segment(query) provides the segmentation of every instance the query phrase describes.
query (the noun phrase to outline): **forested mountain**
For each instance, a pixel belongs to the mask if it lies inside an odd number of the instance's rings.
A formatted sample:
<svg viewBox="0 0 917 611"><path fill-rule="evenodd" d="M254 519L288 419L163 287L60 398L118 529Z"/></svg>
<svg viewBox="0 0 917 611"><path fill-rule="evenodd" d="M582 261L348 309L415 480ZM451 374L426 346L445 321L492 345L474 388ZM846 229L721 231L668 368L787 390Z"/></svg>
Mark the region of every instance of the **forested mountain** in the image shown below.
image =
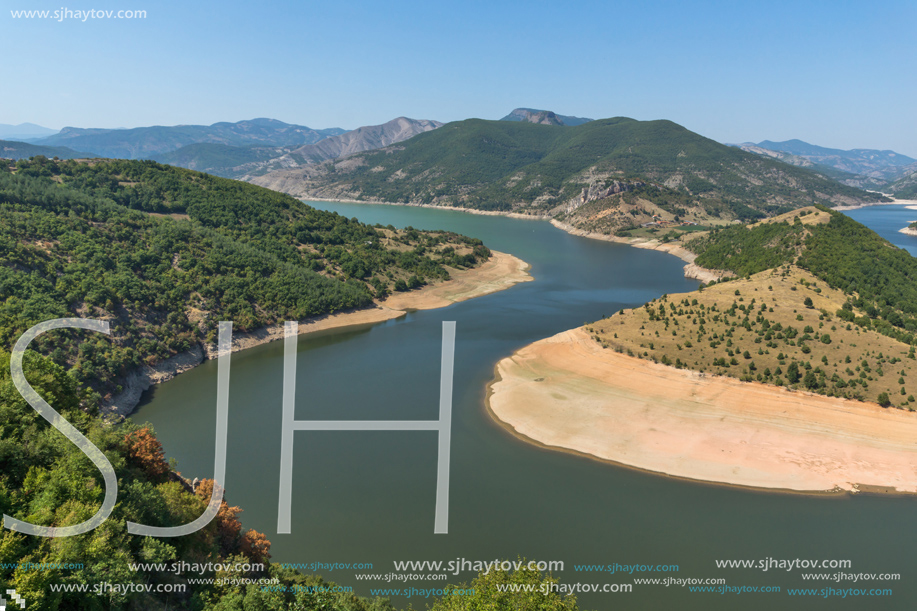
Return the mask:
<svg viewBox="0 0 917 611"><path fill-rule="evenodd" d="M448 278L448 268L472 267L491 254L478 240L445 232L422 232L370 226L334 214L316 210L288 196L250 185L150 162L122 161L75 162L36 158L0 172L0 347L9 347L25 329L47 319L76 316L111 319L112 341L101 337L82 343L66 333L50 334L36 344L61 365L68 365L77 382L107 396L115 390L127 373L142 363L152 364L202 342L213 342L218 320L233 320L236 330L245 331L273 323L366 306L389 293Z"/></svg>
<svg viewBox="0 0 917 611"><path fill-rule="evenodd" d="M832 167L850 173L892 180L900 176L900 168L917 163L917 160L890 150L860 149L845 150L822 147L796 139L781 142L761 141L757 146L771 150L780 151L806 158L815 163Z"/></svg>
<svg viewBox="0 0 917 611"><path fill-rule="evenodd" d="M383 611L393 609L384 599L369 600L329 588L334 585L275 564L251 565L269 560L270 543L263 534L241 528L239 509L224 501L215 520L193 535L166 539L128 535L126 521L161 527L187 524L203 514L214 483L207 479L195 485L174 472L153 432L128 421L114 425L97 415L104 395L113 392L126 372L213 339L216 321L232 319L237 330L365 305L386 292L448 277L448 269L472 266L490 254L479 241L454 234L367 226L335 214L316 210L288 196L246 184L146 161L53 161L40 157L0 166L0 512L47 527L79 524L94 514L105 496L105 481L86 456L51 427L21 398L10 377L10 349L23 331L37 323L60 317L83 317L109 320L111 336L71 330L52 331L34 340L25 358L26 379L44 398L104 453L116 471L119 499L109 519L87 534L64 538L29 537L5 528L0 533L0 581L26 599L30 609L346 609L352 611ZM250 565L246 572L172 568L208 563ZM142 590L150 582L185 588L170 593ZM165 569L131 567L135 563L165 563ZM119 590L99 591L92 589L104 583L119 585ZM200 577L217 579L209 584L189 582ZM235 585L242 578L256 580L250 585ZM51 588L89 587L67 591Z"/></svg>
<svg viewBox="0 0 917 611"><path fill-rule="evenodd" d="M592 231L616 234L659 219L669 222L759 218L813 203L852 204L879 201L882 197L839 184L819 174L722 145L666 120L642 122L626 118L597 120L574 127L541 125L524 122L469 120L451 123L398 145L314 167L277 171L251 181L301 197L336 198L439 205L548 215Z"/></svg>
<svg viewBox="0 0 917 611"><path fill-rule="evenodd" d="M754 225L733 225L684 242L683 246L699 255L694 263L708 268L733 271L738 277L689 294L669 296L594 324L596 339L615 349L681 367L837 396L915 410L917 389L917 259L841 213L822 207L801 209Z"/></svg>
<svg viewBox="0 0 917 611"><path fill-rule="evenodd" d="M345 129L335 128L318 130L275 120L262 118L234 123L220 122L209 126L195 125L163 126L140 127L131 129L90 129L66 127L57 134L34 142L46 146L62 146L91 152L97 156L113 158L144 159L175 150L187 145L198 143L212 143L237 146L291 147L314 143L324 138L345 133Z"/></svg>
<svg viewBox="0 0 917 611"><path fill-rule="evenodd" d="M87 158L95 157L95 155L79 152L66 147L43 146L17 141L0 140L0 159L8 159L12 160L25 159L36 156L55 157L62 159Z"/></svg>
<svg viewBox="0 0 917 611"><path fill-rule="evenodd" d="M406 140L418 134L442 126L438 121L417 120L400 117L380 125L366 126L338 135L325 138L316 143L295 147L235 147L223 144L205 143L192 144L171 152L153 156L156 161L231 178L241 178L260 175L273 170L297 167L337 158L356 153L380 148Z"/></svg>

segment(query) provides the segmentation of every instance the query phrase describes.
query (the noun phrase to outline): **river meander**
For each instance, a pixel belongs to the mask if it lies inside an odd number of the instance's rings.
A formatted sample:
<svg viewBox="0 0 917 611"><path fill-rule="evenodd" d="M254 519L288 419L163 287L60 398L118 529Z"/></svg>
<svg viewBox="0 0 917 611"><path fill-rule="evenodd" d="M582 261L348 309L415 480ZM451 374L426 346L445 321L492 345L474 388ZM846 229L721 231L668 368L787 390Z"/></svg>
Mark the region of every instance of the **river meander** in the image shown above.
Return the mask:
<svg viewBox="0 0 917 611"><path fill-rule="evenodd" d="M886 496L812 496L761 492L692 482L644 473L530 445L513 437L492 421L484 407L485 390L497 361L529 343L662 295L693 290L699 283L683 278L681 260L666 254L572 236L544 222L410 207L320 203L316 205L366 222L451 230L481 238L489 246L529 261L534 280L502 292L361 329L347 329L299 338L296 419L425 420L438 418L440 331L442 320L457 322L455 361L449 535L433 534L437 444L435 432L295 432L292 535L277 535L283 342L260 346L232 355L227 498L243 508L243 525L264 532L272 543L273 561L296 563L372 563L372 570L311 571L368 596L371 588L428 588L472 580L468 571L443 581L357 581L355 573L392 574L394 560L516 559L563 560L566 568L555 573L564 583L632 584L634 578L724 578L730 587L780 586L781 593L693 594L685 586L635 585L631 594L579 594L583 609L912 609L915 603L913 522L917 499ZM212 477L217 362L212 361L152 389L134 419L151 422L180 471L189 477ZM801 570L717 569L716 559L850 559L851 567L817 572L901 573L900 582L803 582ZM787 596L788 587L892 588L894 595L881 599ZM678 565L678 572L606 573L576 571L573 565ZM884 218L879 208L854 212L860 222ZM420 610L431 600L409 599ZM397 606L408 606L405 598L392 597ZM899 233L897 242L917 240Z"/></svg>

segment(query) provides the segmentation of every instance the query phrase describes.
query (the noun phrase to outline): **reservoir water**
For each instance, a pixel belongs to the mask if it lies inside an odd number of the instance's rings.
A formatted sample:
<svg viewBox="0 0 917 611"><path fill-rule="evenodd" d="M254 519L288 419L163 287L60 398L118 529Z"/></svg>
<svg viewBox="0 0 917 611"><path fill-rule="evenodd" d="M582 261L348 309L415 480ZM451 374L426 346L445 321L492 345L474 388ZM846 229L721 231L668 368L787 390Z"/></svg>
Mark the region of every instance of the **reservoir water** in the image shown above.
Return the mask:
<svg viewBox="0 0 917 611"><path fill-rule="evenodd" d="M310 571L369 596L371 588L428 588L469 581L475 576L468 570L444 580L396 582L356 580L356 573L385 575L396 571L392 561L526 559L564 562L564 571L554 571L563 583L634 584L634 578L723 579L730 588L780 587L780 592L711 593L690 591L687 586L635 584L632 592L578 594L581 609L914 609L917 602L913 568L915 498L865 495L823 496L771 493L678 480L535 447L512 437L490 419L484 408L485 389L496 362L524 345L668 293L692 291L698 283L682 277L682 261L666 254L572 236L544 222L408 207L321 203L316 206L367 222L450 230L481 238L489 247L516 255L530 263L535 280L502 292L374 326L301 337L299 342L296 419L431 420L438 416L441 322L457 321L448 535L433 533L437 445L436 432L295 432L292 534L276 534L281 428L282 341L232 355L227 500L243 508L243 526L264 532L271 541L273 561L291 563L372 563L372 570ZM212 477L217 363L212 361L151 390L134 420L152 422L169 455L187 477ZM902 579L892 582L804 581L801 569L717 568L716 560L768 560L850 560L848 568L817 569L826 573L899 573ZM893 588L886 597L790 596L788 588ZM898 223L885 218L892 213L917 218L917 212L886 206L855 211L850 215L869 225ZM577 571L574 565L678 565L671 572ZM423 609L432 599L392 597L396 606ZM904 222L880 234L917 247L917 239L897 233Z"/></svg>

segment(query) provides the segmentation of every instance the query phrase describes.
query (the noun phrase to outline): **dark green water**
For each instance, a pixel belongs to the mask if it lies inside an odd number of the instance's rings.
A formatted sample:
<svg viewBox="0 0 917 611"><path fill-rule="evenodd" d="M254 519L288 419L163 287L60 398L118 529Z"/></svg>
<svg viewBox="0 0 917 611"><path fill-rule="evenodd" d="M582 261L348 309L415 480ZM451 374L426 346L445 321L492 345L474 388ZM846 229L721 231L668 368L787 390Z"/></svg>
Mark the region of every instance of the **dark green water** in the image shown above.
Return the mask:
<svg viewBox="0 0 917 611"><path fill-rule="evenodd" d="M438 412L440 329L442 320L457 320L449 535L433 535L437 435L432 432L296 432L292 535L276 535L281 420L282 342L266 345L232 355L227 500L244 508L243 525L267 533L275 562L373 563L372 574L392 573L393 561L516 558L565 561L565 570L555 573L564 583L631 584L635 577L724 578L730 587L780 586L781 593L690 593L687 587L636 584L631 593L578 595L583 609L914 609L917 599L913 578L915 499L871 496L818 497L765 493L675 480L537 448L514 439L490 420L482 402L496 362L524 345L666 293L690 291L698 285L682 276L682 262L670 255L570 236L547 223L404 207L326 204L320 206L366 222L451 230L482 238L489 247L515 254L530 263L535 280L503 292L367 328L299 339L296 419L436 419ZM187 476L212 476L217 363L210 362L154 389L134 419L153 423L167 450ZM717 569L715 559L850 559L846 573L901 573L901 581L852 583L802 581L802 570ZM372 588L441 587L446 581L394 583L356 581L354 569L317 572L366 596ZM893 588L890 597L792 597L785 590L793 588ZM679 565L679 572L620 574L575 571L574 564ZM469 581L474 575L465 571L449 582ZM419 610L430 600L415 597L409 600Z"/></svg>

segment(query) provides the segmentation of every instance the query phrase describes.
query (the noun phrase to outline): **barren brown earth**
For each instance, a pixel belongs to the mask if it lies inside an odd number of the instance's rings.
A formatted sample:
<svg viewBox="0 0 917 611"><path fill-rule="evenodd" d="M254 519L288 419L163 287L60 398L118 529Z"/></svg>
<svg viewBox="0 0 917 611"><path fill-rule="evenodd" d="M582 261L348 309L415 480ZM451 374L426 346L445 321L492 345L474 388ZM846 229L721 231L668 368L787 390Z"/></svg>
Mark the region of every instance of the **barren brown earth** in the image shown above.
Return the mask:
<svg viewBox="0 0 917 611"><path fill-rule="evenodd" d="M526 347L498 363L487 403L493 416L522 437L553 448L569 450L622 464L679 477L752 487L804 491L857 490L859 486L903 492L917 492L917 419L909 411L880 408L877 404L827 397L726 377L706 375L643 360L603 348L582 328L564 332Z"/></svg>

